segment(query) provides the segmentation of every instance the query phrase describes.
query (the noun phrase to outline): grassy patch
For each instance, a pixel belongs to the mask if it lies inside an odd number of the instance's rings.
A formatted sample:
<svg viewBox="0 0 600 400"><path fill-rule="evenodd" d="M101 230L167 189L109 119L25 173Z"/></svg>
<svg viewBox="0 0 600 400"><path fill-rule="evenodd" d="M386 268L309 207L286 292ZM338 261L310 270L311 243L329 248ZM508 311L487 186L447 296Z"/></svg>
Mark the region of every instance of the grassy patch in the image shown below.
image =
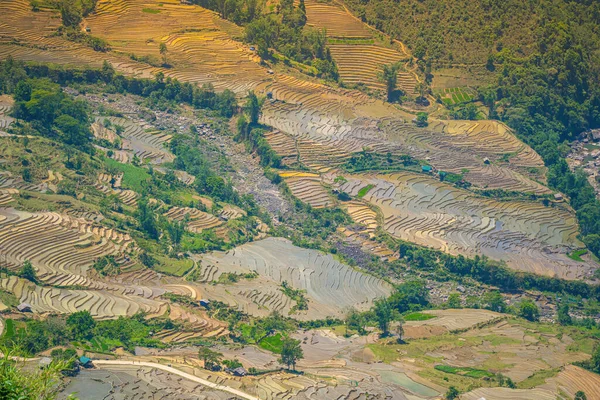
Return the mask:
<svg viewBox="0 0 600 400"><path fill-rule="evenodd" d="M16 307L19 303L18 299L11 293L1 290L0 291L0 302L9 307Z"/></svg>
<svg viewBox="0 0 600 400"><path fill-rule="evenodd" d="M580 257L583 255L587 253L587 249L581 249L577 250L567 254L568 257L573 260L579 262L584 262L584 260Z"/></svg>
<svg viewBox="0 0 600 400"><path fill-rule="evenodd" d="M556 376L560 371L560 369L556 369L542 370L534 373L526 379L518 383L517 387L521 389L530 389L545 383L546 379Z"/></svg>
<svg viewBox="0 0 600 400"><path fill-rule="evenodd" d="M5 323L5 327L3 337L6 338L11 338L15 336L15 327L14 320L10 319L8 319L4 321Z"/></svg>
<svg viewBox="0 0 600 400"><path fill-rule="evenodd" d="M152 268L156 271L171 275L178 276L182 276L190 270L194 265L192 260L184 258L182 259L175 259L162 256L154 256L160 262Z"/></svg>
<svg viewBox="0 0 600 400"><path fill-rule="evenodd" d="M374 186L373 184L370 184L362 188L358 191L358 197L361 198L365 196Z"/></svg>
<svg viewBox="0 0 600 400"><path fill-rule="evenodd" d="M151 177L146 169L129 164L123 164L111 159L105 159L106 165L113 169L123 173L122 185L126 188L133 190L139 193L141 193L143 189L142 183L148 181Z"/></svg>
<svg viewBox="0 0 600 400"><path fill-rule="evenodd" d="M490 342L493 346L497 346L505 344L517 344L521 343L521 341L516 339L504 336L495 335L491 334L493 335L487 335L480 338L484 340Z"/></svg>
<svg viewBox="0 0 600 400"><path fill-rule="evenodd" d="M477 379L485 377L494 377L496 374L484 370L467 367L456 367L445 365L436 365L434 368L439 371L445 372L446 373L459 375Z"/></svg>
<svg viewBox="0 0 600 400"><path fill-rule="evenodd" d="M403 317L405 321L423 321L435 318L437 317L434 315L416 312L405 315L404 317Z"/></svg>
<svg viewBox="0 0 600 400"><path fill-rule="evenodd" d="M161 10L154 9L150 8L144 8L141 10L145 13L153 14L157 14L161 12Z"/></svg>
<svg viewBox="0 0 600 400"><path fill-rule="evenodd" d="M281 333L277 333L276 335L270 336L264 338L258 343L260 347L271 352L279 354L281 353L283 344L283 337Z"/></svg>

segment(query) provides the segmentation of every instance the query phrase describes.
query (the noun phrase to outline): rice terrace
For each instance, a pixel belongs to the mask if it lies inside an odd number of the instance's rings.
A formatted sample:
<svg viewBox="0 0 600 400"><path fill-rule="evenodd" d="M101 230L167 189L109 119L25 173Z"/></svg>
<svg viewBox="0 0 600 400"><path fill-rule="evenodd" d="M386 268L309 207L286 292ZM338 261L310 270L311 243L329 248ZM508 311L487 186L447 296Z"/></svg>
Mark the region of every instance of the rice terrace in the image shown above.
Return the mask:
<svg viewBox="0 0 600 400"><path fill-rule="evenodd" d="M491 2L480 0L2 0L0 8L0 397L10 399L171 399L600 400L600 151L600 2L549 0Z"/></svg>

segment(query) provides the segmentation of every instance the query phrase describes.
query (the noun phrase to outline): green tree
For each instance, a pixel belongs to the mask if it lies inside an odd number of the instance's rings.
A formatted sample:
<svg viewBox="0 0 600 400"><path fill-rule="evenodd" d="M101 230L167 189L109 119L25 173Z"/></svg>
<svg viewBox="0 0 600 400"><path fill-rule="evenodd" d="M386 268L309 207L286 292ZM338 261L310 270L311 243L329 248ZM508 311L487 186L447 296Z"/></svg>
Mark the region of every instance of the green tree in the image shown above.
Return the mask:
<svg viewBox="0 0 600 400"><path fill-rule="evenodd" d="M587 400L587 398L586 394L582 391L577 391L575 394L574 400Z"/></svg>
<svg viewBox="0 0 600 400"><path fill-rule="evenodd" d="M159 51L163 59L163 65L167 65L168 64L167 59L167 54L168 50L166 44L163 42L161 42L159 46Z"/></svg>
<svg viewBox="0 0 600 400"><path fill-rule="evenodd" d="M147 199L143 197L138 200L138 209L136 213L140 229L148 235L152 239L158 240L159 236L159 231L157 225L156 217L154 212L150 207Z"/></svg>
<svg viewBox="0 0 600 400"><path fill-rule="evenodd" d="M538 306L532 300L528 299L523 299L520 304L519 311L519 316L520 316L530 321L537 321L539 318L539 314L540 312Z"/></svg>
<svg viewBox="0 0 600 400"><path fill-rule="evenodd" d="M400 318L398 321L398 324L395 329L396 339L397 343L401 344L404 343L403 336L404 338L404 319Z"/></svg>
<svg viewBox="0 0 600 400"><path fill-rule="evenodd" d="M180 243L183 236L185 230L185 226L184 222L172 221L174 222L169 223L167 227L167 231L173 245L177 246Z"/></svg>
<svg viewBox="0 0 600 400"><path fill-rule="evenodd" d="M484 294L483 301L485 305L485 308L493 311L502 313L506 312L506 304L502 295L499 291L491 291Z"/></svg>
<svg viewBox="0 0 600 400"><path fill-rule="evenodd" d="M62 21L64 26L69 27L77 27L81 23L83 16L83 10L81 4L79 0L62 0L59 7L60 9Z"/></svg>
<svg viewBox="0 0 600 400"><path fill-rule="evenodd" d="M420 127L424 127L428 125L428 113L424 112L418 112L416 118L416 125Z"/></svg>
<svg viewBox="0 0 600 400"><path fill-rule="evenodd" d="M379 74L379 80L386 85L386 89L387 97L388 101L392 101L394 97L394 93L396 89L399 66L396 62L391 64L387 64L382 66L382 70Z"/></svg>
<svg viewBox="0 0 600 400"><path fill-rule="evenodd" d="M445 395L445 399L448 400L453 400L457 399L460 394L460 392L454 386L450 386L448 390Z"/></svg>
<svg viewBox="0 0 600 400"><path fill-rule="evenodd" d="M392 319L392 309L389 303L386 299L382 298L383 299L376 300L373 307L378 326L382 333L382 336L389 336L389 326Z"/></svg>
<svg viewBox="0 0 600 400"><path fill-rule="evenodd" d="M32 282L37 282L37 277L36 272L34 268L29 260L26 260L23 264L19 273L19 276Z"/></svg>
<svg viewBox="0 0 600 400"><path fill-rule="evenodd" d="M31 100L32 89L31 85L28 80L24 80L19 82L15 88L13 96L15 101L18 102L22 101L27 102Z"/></svg>
<svg viewBox="0 0 600 400"><path fill-rule="evenodd" d="M292 338L287 337L282 340L282 347L281 356L278 361L281 363L286 365L288 369L295 369L297 361L304 358L303 350L300 345L300 341Z"/></svg>
<svg viewBox="0 0 600 400"><path fill-rule="evenodd" d="M85 310L76 312L68 316L66 322L71 332L76 339L90 339L93 334L93 329L95 328L96 324L89 311Z"/></svg>
<svg viewBox="0 0 600 400"><path fill-rule="evenodd" d="M558 309L557 316L558 321L561 325L565 326L573 324L572 323L572 319L569 313L569 308L568 303L564 302L562 303L561 303Z"/></svg>
<svg viewBox="0 0 600 400"><path fill-rule="evenodd" d="M262 104L262 100L258 98L254 91L250 91L248 94L246 103L245 108L247 113L250 119L250 124L255 125L257 124L260 116Z"/></svg>
<svg viewBox="0 0 600 400"><path fill-rule="evenodd" d="M590 361L590 369L596 373L600 373L600 345L596 345Z"/></svg>
<svg viewBox="0 0 600 400"><path fill-rule="evenodd" d="M446 305L449 308L453 308L457 309L458 308L462 308L462 300L459 293L453 293L449 295Z"/></svg>
<svg viewBox="0 0 600 400"><path fill-rule="evenodd" d="M43 400L54 400L60 389L61 371L66 368L66 363L62 361L53 362L49 367L43 369L31 368L25 368L24 362L19 361L15 361L15 357L22 356L15 351L3 348L0 351L0 398L4 399Z"/></svg>
<svg viewBox="0 0 600 400"><path fill-rule="evenodd" d="M213 350L207 347L200 347L198 354L199 358L203 361L205 369L211 370L220 365L223 355L222 353Z"/></svg>
<svg viewBox="0 0 600 400"><path fill-rule="evenodd" d="M348 311L345 321L346 331L347 334L349 329L352 330L357 331L359 335L365 334L365 319L362 314L357 311L357 310L353 308Z"/></svg>

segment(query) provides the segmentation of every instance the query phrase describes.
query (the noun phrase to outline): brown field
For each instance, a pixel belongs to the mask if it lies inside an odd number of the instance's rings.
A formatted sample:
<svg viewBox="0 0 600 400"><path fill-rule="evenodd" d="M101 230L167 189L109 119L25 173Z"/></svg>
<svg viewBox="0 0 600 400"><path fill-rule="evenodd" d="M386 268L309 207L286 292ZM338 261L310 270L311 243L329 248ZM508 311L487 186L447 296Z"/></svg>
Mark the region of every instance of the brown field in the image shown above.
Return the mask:
<svg viewBox="0 0 600 400"><path fill-rule="evenodd" d="M485 310L465 309L449 309L445 310L431 310L425 311L422 313L434 315L437 317L428 320L420 321L408 321L404 323L405 334L407 338L416 339L446 333L451 331L469 329L479 324L485 323L495 319L506 317L501 314Z"/></svg>

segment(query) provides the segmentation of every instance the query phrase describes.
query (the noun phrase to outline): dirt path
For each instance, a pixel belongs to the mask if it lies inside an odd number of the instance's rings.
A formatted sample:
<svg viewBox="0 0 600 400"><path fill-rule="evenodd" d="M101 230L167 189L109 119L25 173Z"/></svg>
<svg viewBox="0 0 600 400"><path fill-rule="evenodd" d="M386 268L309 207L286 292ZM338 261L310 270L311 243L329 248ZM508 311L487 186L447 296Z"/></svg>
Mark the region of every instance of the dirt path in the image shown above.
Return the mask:
<svg viewBox="0 0 600 400"><path fill-rule="evenodd" d="M227 392L244 399L253 400L259 400L259 398L248 394L239 390L226 386L214 383L209 381L184 372L172 367L156 363L141 361L111 360L94 360L93 363L98 366L105 365L127 365L160 369L170 373L176 374L184 378L211 388Z"/></svg>

